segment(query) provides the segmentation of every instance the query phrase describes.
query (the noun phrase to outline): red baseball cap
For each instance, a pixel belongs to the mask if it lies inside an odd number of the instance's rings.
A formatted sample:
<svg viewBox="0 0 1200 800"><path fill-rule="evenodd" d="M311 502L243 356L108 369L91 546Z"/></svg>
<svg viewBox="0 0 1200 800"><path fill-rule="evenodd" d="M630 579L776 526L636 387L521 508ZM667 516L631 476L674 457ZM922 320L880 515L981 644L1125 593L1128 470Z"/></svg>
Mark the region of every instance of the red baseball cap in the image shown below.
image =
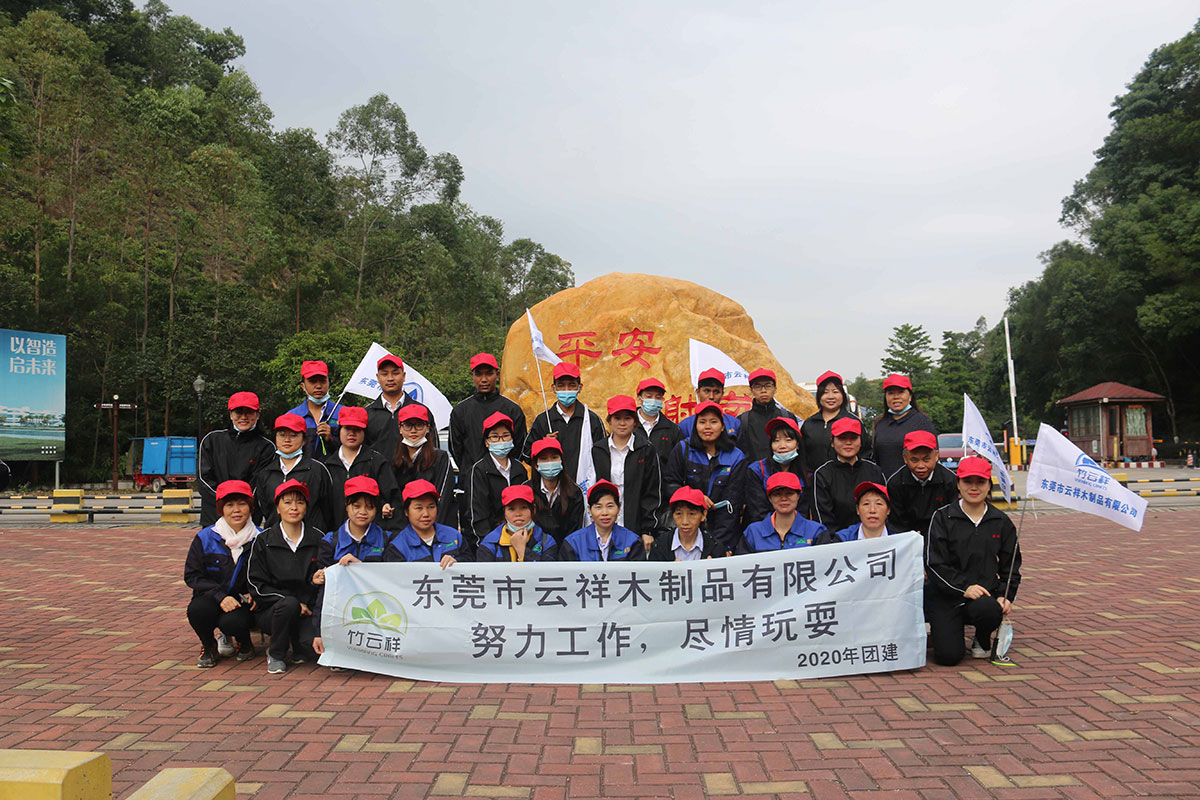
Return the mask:
<svg viewBox="0 0 1200 800"><path fill-rule="evenodd" d="M470 370L473 371L481 366L489 366L495 369L499 370L499 365L497 360L492 354L486 353L479 353L470 358Z"/></svg>
<svg viewBox="0 0 1200 800"><path fill-rule="evenodd" d="M960 460L957 469L956 474L958 478L962 478L975 476L991 479L992 465L988 460L977 456L970 456Z"/></svg>
<svg viewBox="0 0 1200 800"><path fill-rule="evenodd" d="M890 499L887 490L885 486L877 483L864 481L858 484L854 491L854 497L856 502L865 494L871 492L876 492L882 495L890 504Z"/></svg>
<svg viewBox="0 0 1200 800"><path fill-rule="evenodd" d="M681 502L692 505L702 510L706 509L705 497L702 491L691 487L685 486L676 490L670 497L669 505Z"/></svg>
<svg viewBox="0 0 1200 800"><path fill-rule="evenodd" d="M566 362L560 362L553 367L553 380L558 381L560 378L569 377L580 379L581 375L579 367L577 365Z"/></svg>
<svg viewBox="0 0 1200 800"><path fill-rule="evenodd" d="M244 496L250 500L253 505L253 490L248 482L240 480L227 480L218 484L216 491L216 502L219 507L224 499L231 496Z"/></svg>
<svg viewBox="0 0 1200 800"><path fill-rule="evenodd" d="M889 388L895 387L907 389L912 392L912 385L911 381L907 376L897 373L893 373L886 377L882 383L882 387L885 391Z"/></svg>
<svg viewBox="0 0 1200 800"><path fill-rule="evenodd" d="M534 494L531 486L523 484L505 487L501 493L501 500L502 506L506 506L515 501L524 501L532 506L534 503Z"/></svg>
<svg viewBox="0 0 1200 800"><path fill-rule="evenodd" d="M396 415L397 423L413 419L418 419L429 423L429 414L426 407L418 403L409 403L398 410Z"/></svg>
<svg viewBox="0 0 1200 800"><path fill-rule="evenodd" d="M608 400L607 405L607 416L612 417L616 412L625 411L636 415L637 407L636 401L631 397L627 395L616 395Z"/></svg>
<svg viewBox="0 0 1200 800"><path fill-rule="evenodd" d="M796 435L797 439L801 438L801 431L799 425L792 419L785 417L776 417L766 422L765 431L768 439L772 438L776 430L781 427L786 427L793 431Z"/></svg>
<svg viewBox="0 0 1200 800"><path fill-rule="evenodd" d="M835 420L831 426L831 434L835 437L847 434L862 435L862 427L861 422L857 419L849 417L842 417Z"/></svg>
<svg viewBox="0 0 1200 800"><path fill-rule="evenodd" d="M242 391L231 395L228 402L228 410L232 411L237 408L249 408L255 411L260 411L260 402L258 397L254 392Z"/></svg>
<svg viewBox="0 0 1200 800"><path fill-rule="evenodd" d="M659 389L665 393L666 389L665 385L661 381L656 378L645 378L637 384L636 394L640 394L645 390L649 388L655 388Z"/></svg>
<svg viewBox="0 0 1200 800"><path fill-rule="evenodd" d="M556 451L561 455L563 451L561 444L555 439L543 438L534 443L531 448L531 457L535 459L543 452L547 450L552 450Z"/></svg>
<svg viewBox="0 0 1200 800"><path fill-rule="evenodd" d="M826 371L819 376L816 382L818 387L828 380L835 380L840 384L844 384L844 381L841 375L832 371Z"/></svg>
<svg viewBox="0 0 1200 800"><path fill-rule="evenodd" d="M703 412L709 410L715 410L724 425L724 420L723 411L718 403L711 401L705 401L696 405L693 410L693 415L698 417Z"/></svg>
<svg viewBox="0 0 1200 800"><path fill-rule="evenodd" d="M339 409L337 418L339 427L355 427L365 429L367 426L368 417L366 409L361 407L348 406L344 406Z"/></svg>
<svg viewBox="0 0 1200 800"><path fill-rule="evenodd" d="M375 479L365 475L349 478L344 485L343 495L347 499L356 494L366 494L377 497L381 494L378 483Z"/></svg>
<svg viewBox="0 0 1200 800"><path fill-rule="evenodd" d="M484 420L482 428L484 436L491 429L499 425L505 425L511 432L513 429L513 422L510 417L501 412L495 412Z"/></svg>
<svg viewBox="0 0 1200 800"><path fill-rule="evenodd" d="M589 505L593 502L592 497L601 489L609 489L616 495L619 503L620 497L620 493L618 487L608 480L600 479L593 486L588 489L587 498Z"/></svg>
<svg viewBox="0 0 1200 800"><path fill-rule="evenodd" d="M789 489L798 492L802 491L802 486L799 477L795 474L791 472L781 471L773 474L769 477L766 486L768 495L772 492L778 489Z"/></svg>
<svg viewBox="0 0 1200 800"><path fill-rule="evenodd" d="M748 383L752 386L758 380L769 380L776 383L776 374L772 369L761 368L751 372L748 379Z"/></svg>
<svg viewBox="0 0 1200 800"><path fill-rule="evenodd" d="M301 374L303 378L307 378L315 376L328 376L328 369L326 363L322 361L303 361L301 367Z"/></svg>
<svg viewBox="0 0 1200 800"><path fill-rule="evenodd" d="M283 494L294 491L302 495L307 502L310 495L307 485L295 479L291 479L284 482L277 487L274 494L274 498L277 502Z"/></svg>
<svg viewBox="0 0 1200 800"><path fill-rule="evenodd" d="M298 415L290 413L286 413L276 418L274 425L275 430L282 429L291 430L298 433L306 433L307 429L307 425L304 419Z"/></svg>
<svg viewBox="0 0 1200 800"><path fill-rule="evenodd" d="M406 484L402 492L402 500L405 501L428 495L432 495L436 498L440 499L440 495L435 486L430 481L422 479L417 479Z"/></svg>
<svg viewBox="0 0 1200 800"><path fill-rule="evenodd" d="M931 432L922 430L918 430L906 434L903 441L903 449L910 451L923 447L934 450L938 449L937 437Z"/></svg>
<svg viewBox="0 0 1200 800"><path fill-rule="evenodd" d="M700 373L697 380L697 385L707 380L715 380L723 387L725 383L725 373L715 368L709 368Z"/></svg>
<svg viewBox="0 0 1200 800"><path fill-rule="evenodd" d="M398 356L389 353L378 359L377 364L377 370L382 368L386 364L390 364L402 371L405 369L402 359Z"/></svg>

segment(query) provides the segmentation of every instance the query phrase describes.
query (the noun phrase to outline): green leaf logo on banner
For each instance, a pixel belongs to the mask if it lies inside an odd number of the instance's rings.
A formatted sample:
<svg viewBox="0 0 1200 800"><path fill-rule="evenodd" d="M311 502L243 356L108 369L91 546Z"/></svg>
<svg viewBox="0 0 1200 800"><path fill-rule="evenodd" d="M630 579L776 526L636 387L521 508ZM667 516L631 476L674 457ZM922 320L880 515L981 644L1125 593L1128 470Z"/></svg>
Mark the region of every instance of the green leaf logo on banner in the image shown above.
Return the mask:
<svg viewBox="0 0 1200 800"><path fill-rule="evenodd" d="M352 596L344 608L342 623L344 627L355 626L368 626L404 635L407 631L408 616L404 605L396 598L380 591Z"/></svg>

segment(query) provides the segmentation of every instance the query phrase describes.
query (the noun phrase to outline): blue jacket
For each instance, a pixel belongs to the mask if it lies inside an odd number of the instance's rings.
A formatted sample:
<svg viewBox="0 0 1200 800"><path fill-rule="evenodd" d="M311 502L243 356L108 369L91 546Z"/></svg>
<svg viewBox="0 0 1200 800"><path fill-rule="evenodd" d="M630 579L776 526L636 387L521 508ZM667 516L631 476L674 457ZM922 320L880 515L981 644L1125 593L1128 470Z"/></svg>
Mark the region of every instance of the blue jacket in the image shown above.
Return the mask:
<svg viewBox="0 0 1200 800"><path fill-rule="evenodd" d="M740 418L722 412L723 419L726 431L731 439L736 440L740 432L741 422ZM690 439L695 426L695 415L690 415L681 420L678 424L679 429L683 435L683 441Z"/></svg>
<svg viewBox="0 0 1200 800"><path fill-rule="evenodd" d="M861 527L861 522L835 532L835 536L843 542L856 541ZM884 536L891 535L897 532L886 526L885 525Z"/></svg>
<svg viewBox="0 0 1200 800"><path fill-rule="evenodd" d="M785 549L790 549L811 546L818 536L826 531L825 525L804 518L798 513L788 533L781 540L775 530L771 513L765 518L748 526L743 533L736 552L740 554Z"/></svg>
<svg viewBox="0 0 1200 800"><path fill-rule="evenodd" d="M246 565L253 539L243 547L239 559L235 562L230 551L220 534L216 532L214 525L201 529L191 542L185 563L184 576L185 583L192 589L194 596L208 595L218 602L229 596L239 597L247 592L246 581Z"/></svg>
<svg viewBox="0 0 1200 800"><path fill-rule="evenodd" d="M558 550L558 560L565 561L598 562L603 560L598 545L595 525L591 524L567 536L561 543ZM609 542L609 561L645 560L645 551L641 536L619 525L614 525Z"/></svg>
<svg viewBox="0 0 1200 800"><path fill-rule="evenodd" d="M382 562L390 537L377 523L371 523L362 539L356 543L350 534L348 520L336 530L325 534L321 543L318 558L318 568L324 568L335 564L345 555L349 554L364 562Z"/></svg>
<svg viewBox="0 0 1200 800"><path fill-rule="evenodd" d="M443 556L450 555L457 560L462 560L462 536L459 531L446 525L435 524L434 540L430 546L426 546L410 524L393 536L387 549L384 561L393 562L440 562Z"/></svg>
<svg viewBox="0 0 1200 800"><path fill-rule="evenodd" d="M749 464L744 474L742 497L745 506L743 516L743 528L762 519L773 511L766 490L766 483L772 475L782 471L790 471L800 479L801 488L797 512L806 517L811 516L809 512L810 508L808 488L805 481L804 470L799 456L788 465L782 465L768 457Z"/></svg>
<svg viewBox="0 0 1200 800"><path fill-rule="evenodd" d="M314 418L309 410L307 400L287 412L301 417L305 419L307 429L304 448L307 453L322 461L328 455L337 449L338 435L337 411L342 407L331 398L327 397L322 415L323 419L319 420ZM321 421L329 423L334 444L327 446L320 442L316 432L317 425Z"/></svg>
<svg viewBox="0 0 1200 800"><path fill-rule="evenodd" d="M716 503L728 500L732 507L732 513L724 509L710 509L703 529L706 535L711 535L729 551L733 550L739 538L744 503L742 498L747 464L741 450L735 447L728 451L718 451L711 460L703 450L694 449L686 439L673 449L663 470L664 496L669 498L673 492L684 486L700 490Z"/></svg>
<svg viewBox="0 0 1200 800"><path fill-rule="evenodd" d="M536 524L525 552L525 563L558 560L558 541ZM476 552L476 562L512 561L511 554L508 546L499 544L504 533L504 525L502 524L489 533L480 544Z"/></svg>

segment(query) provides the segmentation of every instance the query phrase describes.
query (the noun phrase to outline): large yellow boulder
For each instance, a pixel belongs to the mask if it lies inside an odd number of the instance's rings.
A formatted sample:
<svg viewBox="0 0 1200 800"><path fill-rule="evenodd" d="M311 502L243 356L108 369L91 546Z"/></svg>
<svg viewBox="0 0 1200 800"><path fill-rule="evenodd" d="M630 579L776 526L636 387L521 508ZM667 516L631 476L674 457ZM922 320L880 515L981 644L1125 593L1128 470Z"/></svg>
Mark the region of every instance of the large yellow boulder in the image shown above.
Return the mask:
<svg viewBox="0 0 1200 800"><path fill-rule="evenodd" d="M812 394L798 387L772 354L743 307L727 297L688 281L642 274L611 273L553 295L530 309L548 347L564 360L580 365L583 383L579 398L604 418L607 399L616 394L634 395L638 382L647 377L659 378L668 388L664 412L675 422L689 415L695 404L695 388L689 371L689 338L694 338L724 352L748 371L767 367L777 373L777 401L803 419L817 410ZM530 420L555 400L551 383L552 365L534 360L527 318L523 315L510 327L503 352L501 382L505 394L520 405ZM726 412L736 416L748 409L753 401L747 386L727 386L722 404ZM539 368L545 388L545 402L539 382Z"/></svg>

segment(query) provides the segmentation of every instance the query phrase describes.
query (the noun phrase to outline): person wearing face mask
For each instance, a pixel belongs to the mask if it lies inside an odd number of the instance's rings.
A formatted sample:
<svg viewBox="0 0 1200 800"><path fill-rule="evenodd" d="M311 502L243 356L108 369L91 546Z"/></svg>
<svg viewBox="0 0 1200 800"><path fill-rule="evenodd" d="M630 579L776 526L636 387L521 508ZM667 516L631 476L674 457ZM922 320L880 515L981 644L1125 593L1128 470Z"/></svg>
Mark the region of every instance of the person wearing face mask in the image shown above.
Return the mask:
<svg viewBox="0 0 1200 800"><path fill-rule="evenodd" d="M745 507L743 518L743 527L762 520L771 510L767 487L772 476L782 473L790 473L796 475L800 484L798 506L798 512L804 517L809 517L810 501L804 477L803 460L800 455L802 438L796 421L785 417L776 417L767 422L765 434L770 443L771 456L750 463L744 474L743 500Z"/></svg>
<svg viewBox="0 0 1200 800"><path fill-rule="evenodd" d="M562 457L562 447L556 439L543 439L532 444L531 451L534 469L528 483L535 498L535 519L539 527L558 541L584 525L584 500L583 493L570 475L564 471Z"/></svg>
<svg viewBox="0 0 1200 800"><path fill-rule="evenodd" d="M216 501L216 489L223 481L234 480L252 483L258 470L273 457L275 448L259 426L260 410L259 398L252 392L237 392L230 396L228 403L230 428L211 431L201 441L198 453L197 473L201 498L200 526L205 527L213 525L219 517Z"/></svg>
<svg viewBox="0 0 1200 800"><path fill-rule="evenodd" d="M891 509L890 500L886 487L880 484L871 482L862 482L854 490L855 504L859 522L836 532L834 541L846 542L867 539L877 538L899 532L887 523Z"/></svg>
<svg viewBox="0 0 1200 800"><path fill-rule="evenodd" d="M917 430L928 431L936 436L937 432L931 420L919 410L915 402L912 383L908 377L900 374L892 374L883 380L885 411L876 421L874 428L874 458L887 477L903 467L903 438L909 433Z"/></svg>
<svg viewBox="0 0 1200 800"><path fill-rule="evenodd" d="M646 554L641 536L616 523L620 507L620 497L616 486L607 480L598 480L589 490L587 495L588 509L593 520L591 524L567 536L559 543L559 561L599 562L604 561L644 561Z"/></svg>
<svg viewBox="0 0 1200 800"><path fill-rule="evenodd" d="M306 423L304 449L322 459L338 445L335 417L339 405L329 395L329 387L328 368L325 361L302 361L301 370L301 388L305 395L305 401L288 412L299 417Z"/></svg>
<svg viewBox="0 0 1200 800"><path fill-rule="evenodd" d="M450 456L447 452L438 448L435 442L428 438L431 427L427 409L421 404L412 404L400 409L396 416L399 429L400 442L396 449L391 466L395 482L401 492L406 485L415 480L427 480L435 486L441 499L438 505L438 524L454 528L459 526L459 512L454 492L455 482ZM390 530L397 530L408 523L401 514L393 514L392 519L384 521L384 526Z"/></svg>
<svg viewBox="0 0 1200 800"><path fill-rule="evenodd" d="M737 445L746 455L749 460L756 461L769 457L772 451L766 428L770 421L779 418L789 419L799 424L796 416L777 402L775 396L777 385L774 371L766 368L753 371L749 376L749 385L753 400L751 408L739 416L740 427L736 440Z"/></svg>
<svg viewBox="0 0 1200 800"><path fill-rule="evenodd" d="M802 454L805 467L805 482L807 486L812 486L812 472L835 457L831 427L836 420L847 418L858 420L861 426L861 419L850 411L850 400L840 375L835 372L827 371L818 377L815 395L818 403L818 411L804 420L801 429ZM870 437L864 431L859 454L862 458L871 458L872 449Z"/></svg>
<svg viewBox="0 0 1200 800"><path fill-rule="evenodd" d="M656 378L647 378L638 383L636 394L638 402L637 420L662 463L666 461L672 448L685 438L678 426L663 413L664 401L666 390L665 385Z"/></svg>
<svg viewBox="0 0 1200 800"><path fill-rule="evenodd" d="M333 485L331 504L333 514L329 522L332 531L346 522L344 486L349 479L360 476L369 476L378 484L380 501L379 515L382 520L390 520L394 515L394 507L399 505L399 495L393 471L390 465L381 454L363 444L368 423L367 409L342 405L337 414L339 445L323 462L330 474Z"/></svg>
<svg viewBox="0 0 1200 800"><path fill-rule="evenodd" d="M584 425L588 424L591 444L601 441L605 438L604 426L599 416L577 400L582 385L579 367L567 362L561 362L553 368L553 386L557 401L549 410L538 414L530 428L521 458L530 464L532 443L544 438L557 438L563 449L563 462L565 471L578 481ZM586 456L590 459L591 449L590 444Z"/></svg>
<svg viewBox="0 0 1200 800"><path fill-rule="evenodd" d="M546 533L534 520L534 491L527 485L505 487L502 493L504 522L484 538L477 550L476 557L477 562L532 562L557 560L558 543L554 537Z"/></svg>
<svg viewBox="0 0 1200 800"><path fill-rule="evenodd" d="M404 363L401 358L390 353L378 359L376 379L381 389L381 395L366 407L367 421L365 432L365 444L389 462L393 459L398 441L398 412L404 408L417 405L426 410L427 418L433 420L428 408L403 391L406 376ZM440 447L436 425L431 425L429 436L435 447Z"/></svg>
<svg viewBox="0 0 1200 800"><path fill-rule="evenodd" d="M637 424L637 407L633 398L626 395L618 395L608 400L607 407L610 436L593 445L593 460L597 478L611 481L625 499L618 514L617 523L642 535L644 548L649 551L656 537L665 532L666 528L661 466L657 455Z"/></svg>
<svg viewBox="0 0 1200 800"><path fill-rule="evenodd" d="M719 406L724 395L725 373L715 368L709 368L699 374L696 389L696 400L697 406L707 403L712 403ZM735 444L740 431L740 418L722 412L725 431ZM679 426L684 440L690 438L696 422L696 415L694 411L692 415L681 420Z"/></svg>
<svg viewBox="0 0 1200 800"><path fill-rule="evenodd" d="M954 473L938 461L939 454L936 436L926 431L915 431L905 435L903 455L905 467L892 474L887 480L890 508L889 524L898 532L917 531L925 535L935 510L958 498L957 483Z"/></svg>
<svg viewBox="0 0 1200 800"><path fill-rule="evenodd" d="M505 487L524 483L529 477L528 468L514 457L513 422L507 415L497 412L486 419L483 424L482 436L488 452L471 467L470 478L471 517L468 549L473 552L477 544L503 520L502 492Z"/></svg>
<svg viewBox="0 0 1200 800"><path fill-rule="evenodd" d="M286 481L298 481L306 487L306 523L323 534L333 527L331 523L337 515L331 508L334 490L331 477L325 465L305 452L304 447L306 428L304 419L288 412L275 419L275 456L260 469L255 479L255 513L262 517L261 524L265 528L276 524L279 520L275 500L275 491Z"/></svg>

